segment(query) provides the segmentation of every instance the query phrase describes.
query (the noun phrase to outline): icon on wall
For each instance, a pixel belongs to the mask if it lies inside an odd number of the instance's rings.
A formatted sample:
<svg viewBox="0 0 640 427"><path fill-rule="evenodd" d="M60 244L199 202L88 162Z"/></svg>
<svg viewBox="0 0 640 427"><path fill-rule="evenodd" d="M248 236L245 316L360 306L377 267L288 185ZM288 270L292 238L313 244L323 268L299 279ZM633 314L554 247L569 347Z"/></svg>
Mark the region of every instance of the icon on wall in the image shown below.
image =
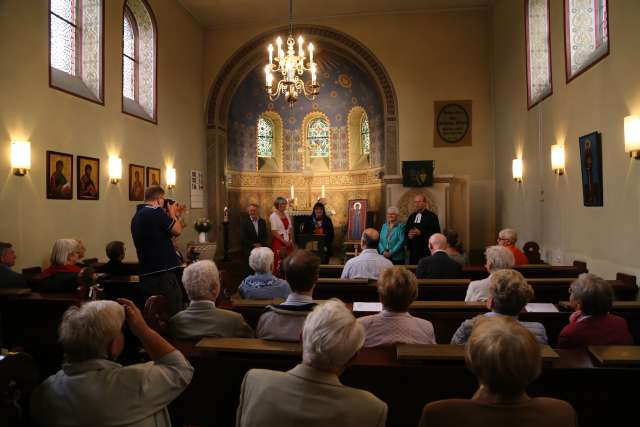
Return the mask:
<svg viewBox="0 0 640 427"><path fill-rule="evenodd" d="M78 178L77 187L77 200L99 200L99 175L99 159L95 158L81 156L77 156L77 174Z"/></svg>
<svg viewBox="0 0 640 427"><path fill-rule="evenodd" d="M583 200L584 206L603 206L603 181L602 150L601 133L597 132L596 132L579 137L579 143L583 192Z"/></svg>
<svg viewBox="0 0 640 427"><path fill-rule="evenodd" d="M50 151L46 151L46 197L49 199L73 199L73 155L65 153Z"/></svg>

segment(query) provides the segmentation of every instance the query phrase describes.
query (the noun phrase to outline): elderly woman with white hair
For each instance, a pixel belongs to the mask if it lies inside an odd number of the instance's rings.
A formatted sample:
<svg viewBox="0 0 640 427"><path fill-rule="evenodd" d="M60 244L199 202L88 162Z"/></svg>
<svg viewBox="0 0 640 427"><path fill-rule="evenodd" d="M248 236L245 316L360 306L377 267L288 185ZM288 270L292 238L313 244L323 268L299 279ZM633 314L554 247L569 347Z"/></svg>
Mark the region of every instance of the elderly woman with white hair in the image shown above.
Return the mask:
<svg viewBox="0 0 640 427"><path fill-rule="evenodd" d="M32 420L39 426L94 426L121 425L141 427L146 426L171 426L167 405L182 393L191 380L194 370L185 357L163 338L148 326L138 308L129 300L121 299L119 304L113 301L99 301L89 302L79 307L73 306L65 312L59 330L59 339L65 354L65 362L61 370L44 381L32 394L30 408ZM124 345L122 330L125 319L131 331L141 342L152 362L132 365L124 367L113 361L122 352Z"/></svg>
<svg viewBox="0 0 640 427"><path fill-rule="evenodd" d="M236 422L236 427L281 425L312 426L385 426L388 406L369 392L342 385L338 377L365 342L365 331L341 301L333 299L318 305L306 319L302 333L303 362L287 372L283 372L260 369L252 369L246 374L242 384Z"/></svg>
<svg viewBox="0 0 640 427"><path fill-rule="evenodd" d="M275 299L277 298L286 299L291 292L289 284L284 280L273 275L272 272L274 261L274 253L269 247L259 247L252 250L249 257L249 265L256 273L247 277L241 282L238 291L242 298L251 299Z"/></svg>
<svg viewBox="0 0 640 427"><path fill-rule="evenodd" d="M220 281L218 269L213 261L203 260L189 265L183 272L182 279L184 287L190 300L188 308L179 312L169 319L169 330L171 337L179 339L195 339L203 337L254 337L253 329L245 322L241 314L227 310L217 308L215 302L220 292Z"/></svg>
<svg viewBox="0 0 640 427"><path fill-rule="evenodd" d="M529 331L514 319L507 317L497 317L489 319L485 318L475 327L466 347L465 356L468 368L475 376L479 384L479 388L471 399L451 399L433 402L425 405L419 427L460 426L476 427L485 426L499 427L504 426L535 427L539 426L552 427L577 427L577 415L569 403L560 400L543 397L530 398L526 392L526 387L540 376L542 362L540 345Z"/></svg>
<svg viewBox="0 0 640 427"><path fill-rule="evenodd" d="M516 247L516 243L518 239L517 232L513 229L504 229L499 232L497 242L498 244L510 250L514 257L514 265L525 265L530 263L526 255L520 249Z"/></svg>
<svg viewBox="0 0 640 427"><path fill-rule="evenodd" d="M526 281L520 272L513 270L505 269L493 273L490 277L489 296L487 302L487 307L490 311L486 313L464 321L452 336L451 344L462 344L466 343L476 324L482 319L488 317L509 317L517 320L518 316L525 306L534 297L534 290ZM538 322L519 322L530 331L541 344L548 344L545 326Z"/></svg>
<svg viewBox="0 0 640 427"><path fill-rule="evenodd" d="M489 274L487 278L470 282L468 286L465 301L486 301L489 296L489 288L491 279L491 275L500 270L505 269L511 269L514 265L514 255L506 248L499 245L487 247L485 251L485 268Z"/></svg>
<svg viewBox="0 0 640 427"><path fill-rule="evenodd" d="M386 221L383 225L380 232L380 238L378 248L378 252L389 260L394 264L405 264L405 250L404 246L405 242L405 225L397 220L399 212L398 208L394 206L390 206L387 210Z"/></svg>
<svg viewBox="0 0 640 427"><path fill-rule="evenodd" d="M77 278L82 268L78 265L80 247L77 239L64 238L55 241L51 252L50 261L51 265L46 269L35 277L34 282L37 290L48 292L75 292L78 286Z"/></svg>

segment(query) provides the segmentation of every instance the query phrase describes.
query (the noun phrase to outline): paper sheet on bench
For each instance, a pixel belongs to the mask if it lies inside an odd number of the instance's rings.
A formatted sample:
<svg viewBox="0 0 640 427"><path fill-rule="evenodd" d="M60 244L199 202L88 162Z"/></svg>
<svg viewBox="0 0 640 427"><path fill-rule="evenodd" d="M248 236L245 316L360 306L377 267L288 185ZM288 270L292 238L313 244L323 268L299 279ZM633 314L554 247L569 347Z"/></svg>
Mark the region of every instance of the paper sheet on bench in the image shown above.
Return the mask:
<svg viewBox="0 0 640 427"><path fill-rule="evenodd" d="M354 302L353 305L353 311L356 312L378 312L382 311L382 303L378 302Z"/></svg>
<svg viewBox="0 0 640 427"><path fill-rule="evenodd" d="M554 304L550 303L528 303L525 307L526 312L537 312L544 313L553 312L557 312L559 311L555 306Z"/></svg>

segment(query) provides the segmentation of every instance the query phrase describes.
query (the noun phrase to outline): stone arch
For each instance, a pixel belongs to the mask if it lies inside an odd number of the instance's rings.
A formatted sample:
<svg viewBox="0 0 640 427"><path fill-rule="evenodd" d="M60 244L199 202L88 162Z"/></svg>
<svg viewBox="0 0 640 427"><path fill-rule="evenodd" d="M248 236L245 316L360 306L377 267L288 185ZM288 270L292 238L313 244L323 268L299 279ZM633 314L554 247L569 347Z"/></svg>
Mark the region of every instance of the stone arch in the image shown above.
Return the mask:
<svg viewBox="0 0 640 427"><path fill-rule="evenodd" d="M238 86L256 66L265 62L267 45L278 35L287 34L288 26L281 26L262 33L250 40L241 47L225 62L211 86L206 109L207 139L207 179L209 191L208 204L210 216L217 227L221 221L221 211L219 207L228 205L228 196L226 190L230 177L226 172L228 118L231 101ZM399 148L397 98L393 84L382 62L361 42L349 35L329 27L307 24L295 24L295 31L303 33L308 40L312 40L321 50L318 54L322 51L332 51L348 59L356 64L370 76L376 86L381 97L383 109L384 171L386 175L399 175Z"/></svg>

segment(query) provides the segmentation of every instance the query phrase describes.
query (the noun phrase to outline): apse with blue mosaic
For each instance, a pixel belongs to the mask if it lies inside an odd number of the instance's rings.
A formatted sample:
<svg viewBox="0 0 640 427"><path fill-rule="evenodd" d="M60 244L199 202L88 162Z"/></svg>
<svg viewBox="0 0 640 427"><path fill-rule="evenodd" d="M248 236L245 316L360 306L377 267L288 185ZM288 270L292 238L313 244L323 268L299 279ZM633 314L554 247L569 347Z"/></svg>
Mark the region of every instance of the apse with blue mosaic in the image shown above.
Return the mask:
<svg viewBox="0 0 640 427"><path fill-rule="evenodd" d="M239 85L232 99L229 114L228 164L231 169L241 171L256 171L256 157L273 155L273 124L271 123L271 137L267 133L268 124L263 129L258 121L264 111L273 111L279 114L283 122L283 171L302 171L302 146L305 133L301 128L304 118L311 112L322 112L329 121L317 128L318 133L307 132L307 136L312 138L312 156L331 156L331 170L347 170L349 166L349 147L347 122L351 108L359 106L365 109L368 120L363 120L358 126L363 143L363 155L366 147L370 153L372 166L381 166L383 161L383 112L382 97L372 78L356 64L336 53L323 51L318 57L320 94L313 102L301 96L292 109L283 98L271 102L265 92L263 64L258 65ZM308 122L310 127L320 122L314 119Z"/></svg>

